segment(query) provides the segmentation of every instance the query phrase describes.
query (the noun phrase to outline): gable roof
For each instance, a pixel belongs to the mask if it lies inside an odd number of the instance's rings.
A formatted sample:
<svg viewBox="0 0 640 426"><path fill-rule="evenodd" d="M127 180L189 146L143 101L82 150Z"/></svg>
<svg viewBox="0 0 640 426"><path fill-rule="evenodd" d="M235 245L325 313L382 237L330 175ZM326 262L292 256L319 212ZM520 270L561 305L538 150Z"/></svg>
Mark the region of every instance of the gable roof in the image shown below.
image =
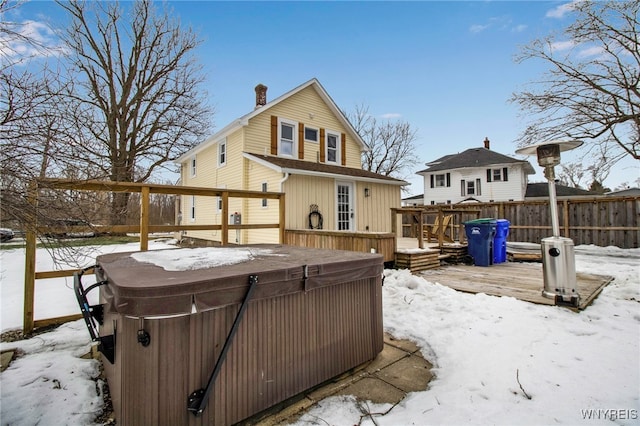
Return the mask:
<svg viewBox="0 0 640 426"><path fill-rule="evenodd" d="M570 187L562 185L555 183L556 195L560 197L561 196L595 196L600 194L578 188ZM549 190L548 183L528 183L526 191L525 198L542 197L549 197Z"/></svg>
<svg viewBox="0 0 640 426"><path fill-rule="evenodd" d="M401 186L408 185L406 181L360 169L299 160L294 159L243 152L243 156L273 170L284 173L299 174L326 177L346 177L361 181L366 181L382 183Z"/></svg>
<svg viewBox="0 0 640 426"><path fill-rule="evenodd" d="M439 171L475 167L482 167L500 164L507 164L516 163L523 164L526 172L529 174L535 174L535 171L529 162L525 160L519 160L499 153L483 147L471 148L457 154L453 154L444 156L426 164L430 167L415 173L418 174Z"/></svg>
<svg viewBox="0 0 640 426"><path fill-rule="evenodd" d="M356 131L348 120L316 78L311 79L288 92L261 106L233 121L217 132L199 144L183 154L173 162L180 163L234 132L240 128L248 125L250 119L267 111L274 106L296 94L308 87L312 87L318 94L340 122L344 125L350 137L360 145L362 151L370 151L368 146Z"/></svg>

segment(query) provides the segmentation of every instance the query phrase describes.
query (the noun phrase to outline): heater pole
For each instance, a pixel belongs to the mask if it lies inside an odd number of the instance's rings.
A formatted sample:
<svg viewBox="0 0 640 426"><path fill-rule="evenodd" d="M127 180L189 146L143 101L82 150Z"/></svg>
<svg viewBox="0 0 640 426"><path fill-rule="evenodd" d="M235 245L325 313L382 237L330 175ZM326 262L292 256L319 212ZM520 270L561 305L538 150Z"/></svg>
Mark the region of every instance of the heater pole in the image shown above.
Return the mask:
<svg viewBox="0 0 640 426"><path fill-rule="evenodd" d="M555 175L553 166L546 166L544 174L548 181L548 189L549 195L550 211L552 226L552 237L560 237L557 201L555 183Z"/></svg>

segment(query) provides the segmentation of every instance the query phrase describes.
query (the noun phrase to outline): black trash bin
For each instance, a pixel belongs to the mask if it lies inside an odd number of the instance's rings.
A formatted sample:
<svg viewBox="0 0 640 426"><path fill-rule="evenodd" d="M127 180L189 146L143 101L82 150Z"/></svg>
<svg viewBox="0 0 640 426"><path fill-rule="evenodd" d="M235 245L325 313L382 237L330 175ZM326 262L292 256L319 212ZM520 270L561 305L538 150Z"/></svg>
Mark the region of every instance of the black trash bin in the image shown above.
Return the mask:
<svg viewBox="0 0 640 426"><path fill-rule="evenodd" d="M475 266L489 266L493 264L493 248L494 238L496 231L496 220L491 218L483 218L464 222L465 230L468 242L468 253L473 258Z"/></svg>

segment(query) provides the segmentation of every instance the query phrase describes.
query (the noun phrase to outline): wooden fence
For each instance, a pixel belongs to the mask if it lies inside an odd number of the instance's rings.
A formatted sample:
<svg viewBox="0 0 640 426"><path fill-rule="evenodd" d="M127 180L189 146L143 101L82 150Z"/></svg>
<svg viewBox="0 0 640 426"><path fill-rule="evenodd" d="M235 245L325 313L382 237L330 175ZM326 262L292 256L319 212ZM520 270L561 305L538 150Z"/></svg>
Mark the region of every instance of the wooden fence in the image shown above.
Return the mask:
<svg viewBox="0 0 640 426"><path fill-rule="evenodd" d="M161 232L170 232L186 230L221 230L223 246L228 244L228 230L239 229L252 229L279 228L279 242L284 240L284 209L285 198L283 193L235 190L137 183L100 181L80 181L61 179L38 179L31 183L28 198L33 208L30 223L25 224L25 258L23 333L28 334L35 328L82 318L80 314L34 321L35 280L72 276L76 270L36 271L36 244L37 236L46 234L48 229L37 225L37 210L39 191L44 188L62 190L97 191L140 193L140 225L97 226L96 229L102 232L133 233L140 233L140 251L148 250L148 233ZM271 224L251 224L233 225L224 220L219 224L187 225L153 225L149 223L149 197L151 193L221 197L222 203L222 218L229 218L229 198L238 198L275 199L279 200L279 222ZM77 231L87 231L82 227L78 227Z"/></svg>
<svg viewBox="0 0 640 426"><path fill-rule="evenodd" d="M622 248L638 248L640 241L640 197L597 197L586 199L564 199L557 202L561 236L571 238L576 245L616 246ZM548 200L482 203L430 206L421 207L424 224L433 223L438 214L447 214L446 210L463 212L454 216L453 230L457 241L464 239L462 222L477 217L486 218L506 219L510 221L509 241L540 243L541 239L552 235L552 229L549 204ZM407 237L418 237L418 217L416 207L397 209L403 216L403 225L402 236Z"/></svg>

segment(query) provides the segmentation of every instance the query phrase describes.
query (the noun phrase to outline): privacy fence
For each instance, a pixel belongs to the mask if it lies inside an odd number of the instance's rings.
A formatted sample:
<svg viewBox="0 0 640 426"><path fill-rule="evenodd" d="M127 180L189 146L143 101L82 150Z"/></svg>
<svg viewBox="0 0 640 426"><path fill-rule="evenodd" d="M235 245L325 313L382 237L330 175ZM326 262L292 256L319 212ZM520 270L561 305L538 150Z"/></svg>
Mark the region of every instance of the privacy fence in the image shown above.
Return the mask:
<svg viewBox="0 0 640 426"><path fill-rule="evenodd" d="M638 248L640 240L640 197L602 197L558 200L560 235L571 238L576 245L591 244L602 246L616 246L622 248ZM457 241L464 233L463 222L477 217L486 218L506 219L510 221L510 229L508 241L539 243L541 239L552 235L552 227L548 200L530 201L458 204L454 206L450 205L426 206L422 207L423 224L433 223L439 214L453 214L451 229ZM403 237L414 237L418 236L419 222L415 207L407 208L403 215Z"/></svg>

